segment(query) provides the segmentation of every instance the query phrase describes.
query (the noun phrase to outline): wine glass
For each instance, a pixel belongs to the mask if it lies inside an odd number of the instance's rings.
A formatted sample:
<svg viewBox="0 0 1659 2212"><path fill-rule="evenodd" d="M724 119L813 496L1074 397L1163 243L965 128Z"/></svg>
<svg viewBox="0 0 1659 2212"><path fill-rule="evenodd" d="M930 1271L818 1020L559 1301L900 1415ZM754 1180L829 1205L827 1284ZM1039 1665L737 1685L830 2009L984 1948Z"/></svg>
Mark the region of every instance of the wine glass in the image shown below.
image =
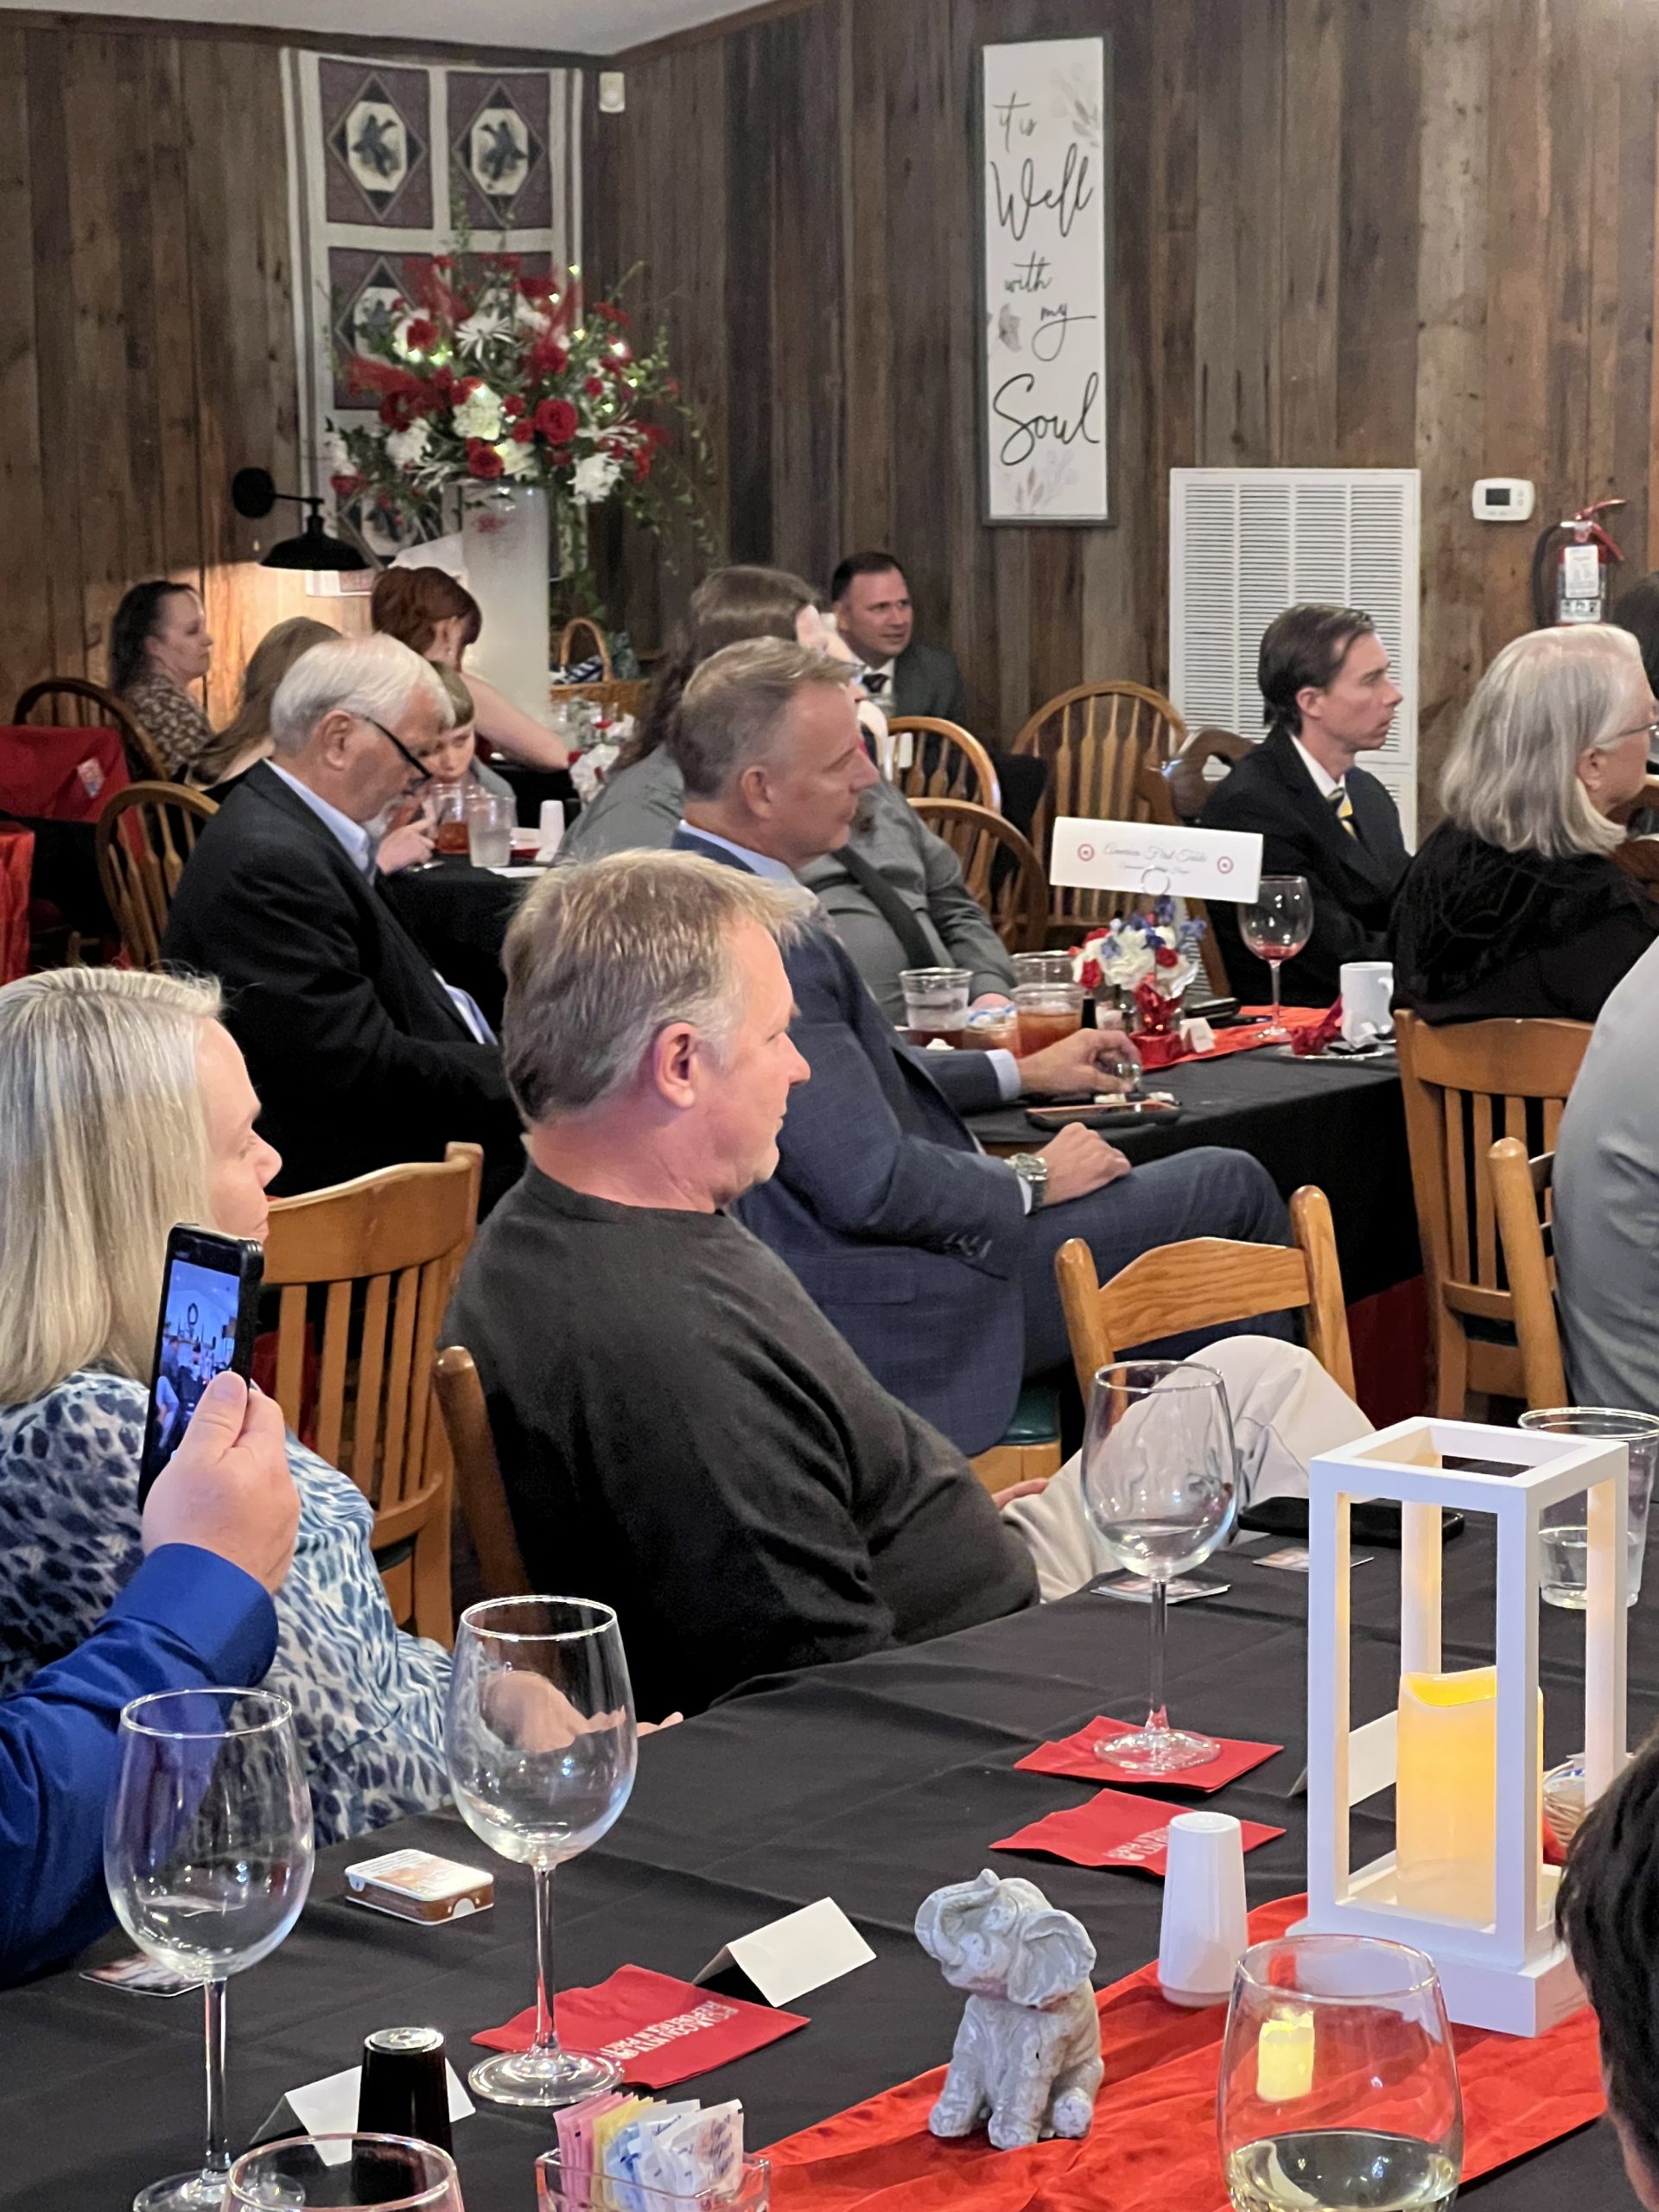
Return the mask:
<svg viewBox="0 0 1659 2212"><path fill-rule="evenodd" d="M1163 1681L1166 1581L1200 1563L1230 1534L1236 1501L1235 1446L1224 1385L1217 1371L1194 1363L1146 1360L1116 1363L1097 1370L1091 1392L1082 1457L1082 1489L1087 1511L1109 1555L1122 1567L1147 1577L1152 1585L1149 1711L1145 1727L1094 1745L1096 1756L1132 1773L1159 1776L1209 1762L1221 1748L1213 1739L1170 1729L1164 1705Z"/></svg>
<svg viewBox="0 0 1659 2212"><path fill-rule="evenodd" d="M1221 2063L1217 2123L1224 2179L1236 2212L1288 2212L1288 2207L1319 2207L1328 2212L1379 2206L1446 2212L1458 2193L1464 2139L1460 2091L1452 2038L1436 1970L1424 1953L1381 1938L1305 1935L1255 1945L1244 1954L1235 1974Z"/></svg>
<svg viewBox="0 0 1659 2212"><path fill-rule="evenodd" d="M1261 1035L1269 1041L1287 1042L1290 1033L1281 1020L1280 965L1305 948L1312 931L1313 914L1312 896L1306 878L1295 875L1261 877L1255 902L1239 907L1240 934L1248 950L1269 965L1272 988L1272 1021Z"/></svg>
<svg viewBox="0 0 1659 2212"><path fill-rule="evenodd" d="M614 1611L605 1605L582 1599L537 1596L491 1600L467 1608L459 1625L449 1698L446 1751L456 1803L470 1827L495 1852L534 1871L537 1974L536 2037L529 2051L484 2060L468 2075L473 2090L491 2101L548 2110L608 2090L620 2079L620 2068L605 2056L564 2052L557 2041L553 2016L552 1875L555 1866L589 1848L610 1830L632 1794L638 1738L627 1668Z"/></svg>
<svg viewBox="0 0 1659 2212"><path fill-rule="evenodd" d="M199 1689L153 1694L128 1704L119 1723L117 1776L105 1816L104 1872L116 1915L140 1950L176 1973L203 1982L207 2040L207 2145L202 2170L156 2182L135 2197L133 2212L220 2212L231 2164L226 2140L226 1998L227 1977L255 1965L281 1943L299 1916L310 1885L314 1857L311 1810L289 1702L270 1693L241 1689Z"/></svg>
<svg viewBox="0 0 1659 2212"><path fill-rule="evenodd" d="M232 2166L223 2201L224 2212L313 2212L313 2208L358 2207L360 2212L464 2212L457 2171L451 2158L439 2147L406 2137L360 2132L351 2134L291 2137L251 2150Z"/></svg>

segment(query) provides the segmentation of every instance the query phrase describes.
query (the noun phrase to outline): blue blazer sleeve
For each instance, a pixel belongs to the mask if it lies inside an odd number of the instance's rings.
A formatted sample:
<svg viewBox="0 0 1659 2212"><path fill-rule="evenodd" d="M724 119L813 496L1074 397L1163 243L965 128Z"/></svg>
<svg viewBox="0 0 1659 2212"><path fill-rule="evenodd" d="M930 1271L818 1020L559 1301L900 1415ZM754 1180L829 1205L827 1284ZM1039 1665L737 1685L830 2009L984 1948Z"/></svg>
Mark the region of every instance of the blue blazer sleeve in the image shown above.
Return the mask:
<svg viewBox="0 0 1659 2212"><path fill-rule="evenodd" d="M274 1656L277 1624L270 1597L251 1576L213 1553L177 1544L151 1554L85 1643L36 1674L24 1690L0 1704L0 1984L9 1983L79 1950L107 1928L112 1917L103 1881L103 1816L115 1772L118 1718L126 1703L149 1693L197 1688L245 1686L262 1679Z"/></svg>

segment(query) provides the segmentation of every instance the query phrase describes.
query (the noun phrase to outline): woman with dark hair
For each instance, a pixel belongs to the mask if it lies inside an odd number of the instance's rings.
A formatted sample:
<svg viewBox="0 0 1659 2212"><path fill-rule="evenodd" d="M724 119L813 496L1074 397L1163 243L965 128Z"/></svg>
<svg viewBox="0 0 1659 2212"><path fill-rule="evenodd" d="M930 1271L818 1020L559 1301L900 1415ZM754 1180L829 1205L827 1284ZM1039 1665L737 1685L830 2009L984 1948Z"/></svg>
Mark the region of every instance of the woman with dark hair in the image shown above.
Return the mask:
<svg viewBox="0 0 1659 2212"><path fill-rule="evenodd" d="M212 643L200 597L192 587L162 579L144 582L130 588L120 601L111 626L108 673L110 689L129 706L162 756L169 777L185 780L215 741L211 721L185 687L205 677L211 662Z"/></svg>
<svg viewBox="0 0 1659 2212"><path fill-rule="evenodd" d="M377 577L370 602L374 629L394 637L439 668L462 673L463 655L482 632L482 614L475 599L454 575L435 566L388 568ZM475 708L477 735L525 764L555 773L569 767L569 752L552 730L515 706L493 686L469 672L465 678Z"/></svg>

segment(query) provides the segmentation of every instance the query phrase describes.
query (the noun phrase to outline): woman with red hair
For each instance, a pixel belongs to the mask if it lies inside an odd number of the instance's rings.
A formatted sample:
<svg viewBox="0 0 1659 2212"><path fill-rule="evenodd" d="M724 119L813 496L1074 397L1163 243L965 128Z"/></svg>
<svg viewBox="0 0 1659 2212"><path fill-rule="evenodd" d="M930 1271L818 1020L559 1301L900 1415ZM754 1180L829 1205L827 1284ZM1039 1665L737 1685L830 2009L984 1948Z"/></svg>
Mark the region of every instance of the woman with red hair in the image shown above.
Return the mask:
<svg viewBox="0 0 1659 2212"><path fill-rule="evenodd" d="M371 601L373 628L394 637L437 666L461 673L464 652L480 636L482 615L474 597L450 573L435 566L388 568L376 579ZM469 671L465 677L475 705L477 735L521 762L552 772L569 766L569 750L552 731L515 706L492 685Z"/></svg>

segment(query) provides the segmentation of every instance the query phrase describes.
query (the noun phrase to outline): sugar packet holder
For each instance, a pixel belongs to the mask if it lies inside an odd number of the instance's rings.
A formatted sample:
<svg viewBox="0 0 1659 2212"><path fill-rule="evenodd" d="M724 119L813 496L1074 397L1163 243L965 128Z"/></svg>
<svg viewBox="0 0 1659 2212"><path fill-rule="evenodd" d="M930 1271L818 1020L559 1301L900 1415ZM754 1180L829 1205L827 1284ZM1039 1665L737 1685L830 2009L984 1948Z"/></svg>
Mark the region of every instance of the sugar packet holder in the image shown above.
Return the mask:
<svg viewBox="0 0 1659 2212"><path fill-rule="evenodd" d="M493 1874L411 1847L396 1851L352 1865L344 1870L350 1900L392 1916L426 1924L440 1924L492 1908L493 1902Z"/></svg>

